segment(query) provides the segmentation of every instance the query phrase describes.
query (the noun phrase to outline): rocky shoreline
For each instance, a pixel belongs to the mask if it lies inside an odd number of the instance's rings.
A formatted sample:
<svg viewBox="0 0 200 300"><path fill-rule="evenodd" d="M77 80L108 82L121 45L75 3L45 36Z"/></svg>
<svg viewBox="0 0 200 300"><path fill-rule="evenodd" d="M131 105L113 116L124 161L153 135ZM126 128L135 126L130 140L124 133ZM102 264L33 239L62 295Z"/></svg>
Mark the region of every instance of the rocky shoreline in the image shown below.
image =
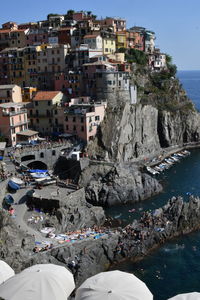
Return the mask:
<svg viewBox="0 0 200 300"><path fill-rule="evenodd" d="M114 232L113 230L98 239L93 239L76 242L57 247L51 250L33 255L30 259L23 260L22 269L37 263L45 263L50 262L63 265L71 268L71 262L75 260L76 264L72 269L78 286L87 278L102 271L108 270L111 265L118 263L126 259L130 259L134 260L141 259L154 249L169 240L180 235L189 233L200 228L199 220L200 216L200 198L190 197L189 202L185 202L181 197L173 197L165 206L152 212L144 212L140 220L132 223L124 228L117 228Z"/></svg>

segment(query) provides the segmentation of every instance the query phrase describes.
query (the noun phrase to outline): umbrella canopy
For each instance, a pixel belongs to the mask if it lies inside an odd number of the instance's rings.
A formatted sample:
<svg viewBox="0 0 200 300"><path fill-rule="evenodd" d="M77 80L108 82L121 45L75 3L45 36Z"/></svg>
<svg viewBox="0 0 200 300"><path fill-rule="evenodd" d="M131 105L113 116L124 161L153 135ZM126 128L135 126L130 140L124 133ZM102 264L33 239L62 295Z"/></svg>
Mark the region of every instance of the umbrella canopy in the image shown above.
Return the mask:
<svg viewBox="0 0 200 300"><path fill-rule="evenodd" d="M15 273L13 269L5 262L1 260L0 261L0 284L1 284L11 277L15 275Z"/></svg>
<svg viewBox="0 0 200 300"><path fill-rule="evenodd" d="M103 272L96 275L86 280L77 290L75 300L107 300L107 299L112 300L152 300L153 296L145 284L135 276L129 273L118 271L111 271L109 272Z"/></svg>
<svg viewBox="0 0 200 300"><path fill-rule="evenodd" d="M0 286L0 297L11 300L20 300L25 299L34 300L38 299L43 300L66 300L71 293L75 287L73 276L65 267L59 266L52 264L39 264L28 268L24 270L20 273L11 278L1 285Z"/></svg>
<svg viewBox="0 0 200 300"><path fill-rule="evenodd" d="M194 292L193 293L179 294L167 300L196 300L200 299L200 293Z"/></svg>

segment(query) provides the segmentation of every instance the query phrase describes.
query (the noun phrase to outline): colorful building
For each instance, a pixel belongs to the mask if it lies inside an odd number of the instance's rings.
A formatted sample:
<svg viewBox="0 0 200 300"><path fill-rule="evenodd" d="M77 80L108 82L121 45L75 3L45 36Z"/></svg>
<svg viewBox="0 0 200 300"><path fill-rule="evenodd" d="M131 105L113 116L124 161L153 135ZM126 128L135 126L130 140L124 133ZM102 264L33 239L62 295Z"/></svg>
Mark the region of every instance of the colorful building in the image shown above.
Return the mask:
<svg viewBox="0 0 200 300"><path fill-rule="evenodd" d="M25 102L31 102L37 91L37 88L35 87L24 87L22 90L22 101Z"/></svg>
<svg viewBox="0 0 200 300"><path fill-rule="evenodd" d="M10 32L10 34L9 47L15 48L13 47L21 48L26 47L27 43L27 35L29 31L29 29L16 29L18 30L14 30Z"/></svg>
<svg viewBox="0 0 200 300"><path fill-rule="evenodd" d="M28 128L27 111L21 103L3 103L5 104L0 104L0 136L4 137L8 145L14 146L20 139L19 133L23 134ZM38 133L36 131L35 134L27 136L27 139L35 137Z"/></svg>
<svg viewBox="0 0 200 300"><path fill-rule="evenodd" d="M64 110L64 132L66 133L75 135L82 140L86 142L93 140L97 132L98 127L104 118L106 106L106 102L102 103L95 104L90 102L88 97L79 97L70 101L72 101L69 105L69 107Z"/></svg>
<svg viewBox="0 0 200 300"><path fill-rule="evenodd" d="M36 130L45 135L54 132L54 128L57 127L56 128L60 127L60 129L61 133L63 129L63 125L61 121L58 117L58 108L60 104L66 102L66 98L62 92L58 91L38 91L32 100L32 102L29 107L28 110L28 114L30 121L30 127Z"/></svg>
<svg viewBox="0 0 200 300"><path fill-rule="evenodd" d="M126 32L127 31L117 31L116 34L116 49L125 48L127 47Z"/></svg>
<svg viewBox="0 0 200 300"><path fill-rule="evenodd" d="M103 54L114 54L116 51L116 43L115 36L108 34L109 35L105 34L103 36Z"/></svg>

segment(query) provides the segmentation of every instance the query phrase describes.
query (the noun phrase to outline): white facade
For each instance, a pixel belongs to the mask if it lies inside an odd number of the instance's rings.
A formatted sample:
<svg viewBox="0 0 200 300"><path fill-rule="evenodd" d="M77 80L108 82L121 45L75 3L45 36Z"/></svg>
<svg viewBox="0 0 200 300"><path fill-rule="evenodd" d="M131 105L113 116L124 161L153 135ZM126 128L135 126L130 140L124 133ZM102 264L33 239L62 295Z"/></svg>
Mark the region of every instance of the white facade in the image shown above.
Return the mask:
<svg viewBox="0 0 200 300"><path fill-rule="evenodd" d="M87 34L84 38L84 44L87 44L88 45L90 49L98 49L102 50L103 46L103 41L101 36L99 35L95 36L89 35L87 37Z"/></svg>

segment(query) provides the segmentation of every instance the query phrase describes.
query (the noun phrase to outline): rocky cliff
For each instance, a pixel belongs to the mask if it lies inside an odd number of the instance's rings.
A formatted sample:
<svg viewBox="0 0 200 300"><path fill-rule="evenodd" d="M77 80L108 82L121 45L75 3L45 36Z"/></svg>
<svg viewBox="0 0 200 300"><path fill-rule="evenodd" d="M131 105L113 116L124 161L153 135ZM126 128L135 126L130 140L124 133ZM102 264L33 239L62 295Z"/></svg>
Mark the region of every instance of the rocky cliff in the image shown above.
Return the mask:
<svg viewBox="0 0 200 300"><path fill-rule="evenodd" d="M88 151L91 156L100 157L112 161L117 161L122 162L132 161L147 157L151 155L155 155L165 148L177 145L182 146L186 143L196 142L200 142L200 114L196 112L191 101L187 97L178 80L173 78L166 78L166 73L165 75L157 73L153 74L149 73L137 75L133 74L133 80L138 87L138 102L134 105L127 102L117 100L116 105L110 104L108 99L108 106L105 118L101 125L96 141L88 146Z"/></svg>
<svg viewBox="0 0 200 300"><path fill-rule="evenodd" d="M79 184L85 187L86 200L94 205L108 206L125 204L129 202L129 203L133 203L150 197L158 193L162 190L162 187L156 179L152 177L145 173L142 173L136 165L130 164L118 165L120 164L110 165L102 163L97 164L93 163L82 172Z"/></svg>

